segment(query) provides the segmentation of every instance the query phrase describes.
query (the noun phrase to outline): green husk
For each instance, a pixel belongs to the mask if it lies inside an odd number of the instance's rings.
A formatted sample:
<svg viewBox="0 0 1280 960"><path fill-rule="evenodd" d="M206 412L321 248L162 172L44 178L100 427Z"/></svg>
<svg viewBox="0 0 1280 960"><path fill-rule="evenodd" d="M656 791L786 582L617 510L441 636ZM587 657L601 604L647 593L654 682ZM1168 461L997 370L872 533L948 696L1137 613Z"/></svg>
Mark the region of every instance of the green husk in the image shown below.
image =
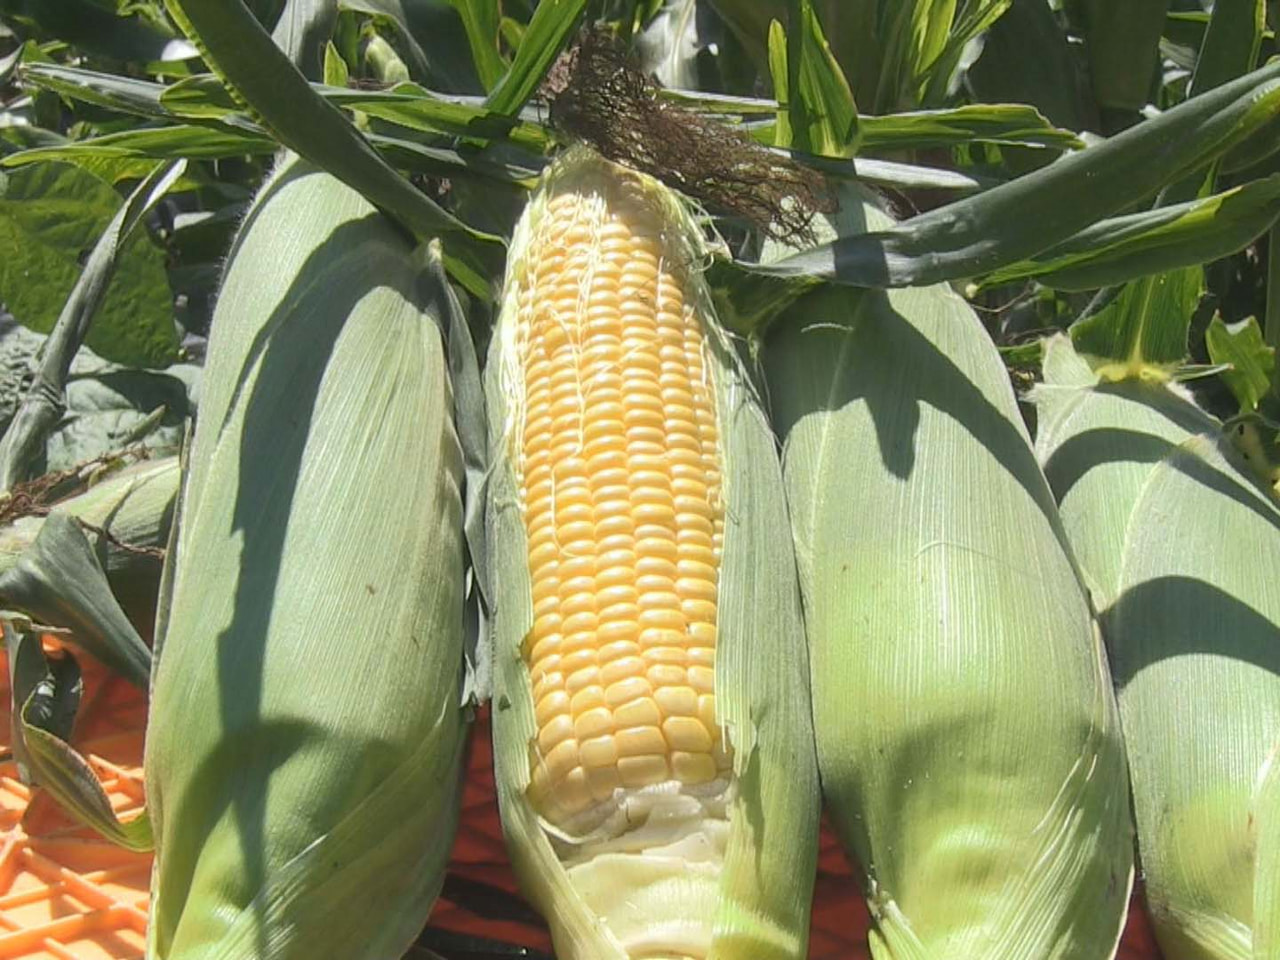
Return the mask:
<svg viewBox="0 0 1280 960"><path fill-rule="evenodd" d="M417 258L401 233L353 190L293 159L282 164L256 201L234 245L213 324L205 387L185 491L163 652L156 669L145 759L146 785L157 849L147 956L158 960L299 960L323 957L387 960L401 956L423 924L440 886L456 823L464 726L461 705L464 565L461 456L441 333L418 278L427 259L439 283L439 250Z"/></svg>
<svg viewBox="0 0 1280 960"><path fill-rule="evenodd" d="M1044 387L1035 395L1042 422L1037 447L1082 564L1089 575L1111 652L1124 726L1148 905L1165 960L1272 960L1276 949L1255 938L1254 923L1276 908L1257 898L1274 881L1263 866L1263 836L1276 827L1261 801L1268 760L1280 736L1280 585L1273 573L1280 564L1280 508L1221 434L1220 425L1177 389L1153 380L1100 383L1064 337L1047 344Z"/></svg>
<svg viewBox="0 0 1280 960"><path fill-rule="evenodd" d="M1280 743L1271 754L1265 769L1265 775L1258 787L1253 810L1253 821L1257 838L1254 902L1254 951L1257 958L1273 958L1280 955Z"/></svg>
<svg viewBox="0 0 1280 960"><path fill-rule="evenodd" d="M859 865L872 916L871 951L876 960L1104 958L1115 953L1132 880L1132 838L1119 722L1103 648L999 356L971 308L946 286L890 291L823 289L797 302L764 343L764 357L796 543L810 653L819 764L827 804L844 844ZM855 199L843 210L845 232L882 228L889 218Z"/></svg>
<svg viewBox="0 0 1280 960"><path fill-rule="evenodd" d="M717 715L734 749L735 791L730 802L728 843L718 880L692 870L679 856L656 862L640 855L616 854L596 857L594 870L574 877L559 860L549 838L555 829L541 820L526 794L530 779L529 744L536 731L529 674L520 656L520 645L533 624L526 534L519 507L513 450L516 362L513 351L516 304L508 296L493 338L486 379L492 464L487 519L495 583L502 586L493 625L495 665L495 775L508 846L524 891L547 917L560 960L626 960L625 936L680 920L709 931L708 957L723 960L799 960L806 956L810 900L815 868L819 796L798 596L775 445L749 379L715 320L700 272L691 268L685 298L699 303L718 402L726 504L716 663ZM529 237L552 196L561 188L591 189L607 196L629 177L663 213L671 238L696 265L702 252L699 231L674 194L649 177L624 170L579 147L561 156L548 172L517 227L508 268L508 287L529 256ZM607 904L601 915L591 903Z"/></svg>
<svg viewBox="0 0 1280 960"><path fill-rule="evenodd" d="M179 478L177 457L134 463L95 483L84 491L55 503L48 514L75 518L105 571L111 591L143 639L149 639L161 569L160 550L164 547L172 520ZM47 523L47 517L35 513L17 518L0 530L0 582L32 548Z"/></svg>

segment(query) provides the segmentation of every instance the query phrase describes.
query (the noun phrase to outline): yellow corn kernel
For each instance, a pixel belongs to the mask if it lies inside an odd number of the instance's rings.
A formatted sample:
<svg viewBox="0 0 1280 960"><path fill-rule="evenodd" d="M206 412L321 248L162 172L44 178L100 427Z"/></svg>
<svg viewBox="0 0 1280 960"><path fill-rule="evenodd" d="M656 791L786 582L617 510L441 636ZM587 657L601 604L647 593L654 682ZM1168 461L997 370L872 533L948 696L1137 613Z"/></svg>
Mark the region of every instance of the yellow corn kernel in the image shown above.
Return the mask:
<svg viewBox="0 0 1280 960"><path fill-rule="evenodd" d="M553 197L532 241L533 261L517 291L516 345L524 403L518 428L517 469L536 615L522 650L532 677L539 678L531 798L544 817L562 823L611 796L617 787L639 788L673 779L688 784L707 783L727 768L728 758L715 725L713 677L719 562L724 523L716 416L699 318L683 294L684 265L665 260L661 218L642 198L567 191Z"/></svg>

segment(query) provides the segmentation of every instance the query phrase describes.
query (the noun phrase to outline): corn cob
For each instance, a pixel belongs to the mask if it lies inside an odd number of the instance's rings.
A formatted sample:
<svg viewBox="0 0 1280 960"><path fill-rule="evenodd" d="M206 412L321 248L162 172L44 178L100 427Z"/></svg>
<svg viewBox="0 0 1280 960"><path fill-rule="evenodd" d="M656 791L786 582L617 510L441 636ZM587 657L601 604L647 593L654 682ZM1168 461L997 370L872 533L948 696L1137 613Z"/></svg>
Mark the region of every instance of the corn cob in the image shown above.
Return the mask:
<svg viewBox="0 0 1280 960"><path fill-rule="evenodd" d="M714 320L700 272L701 236L675 196L658 183L576 147L555 162L516 228L487 374L493 469L488 519L499 601L495 621L495 757L501 809L512 857L525 889L548 916L560 960L642 957L803 958L816 852L817 787L797 590L773 439L742 369Z"/></svg>
<svg viewBox="0 0 1280 960"><path fill-rule="evenodd" d="M1117 945L1132 879L1132 841L1120 731L1104 654L1044 479L1038 469L1001 360L971 309L946 286L888 291L821 289L799 301L765 340L764 356L795 536L810 651L817 746L824 793L839 835L862 870L872 916L871 951L878 960L1034 960L1109 957ZM848 230L883 229L891 220L854 196L845 201Z"/></svg>
<svg viewBox="0 0 1280 960"><path fill-rule="evenodd" d="M1275 828L1254 807L1272 749L1280 737L1280 589L1272 572L1280 561L1280 510L1221 435L1221 426L1179 390L1155 379L1102 383L1066 338L1056 338L1046 346L1045 383L1035 394L1041 424L1036 447L1093 591L1111 652L1129 757L1140 854L1155 932L1167 960L1258 960L1276 955L1254 940L1254 921L1262 918L1256 897L1264 884L1257 831Z"/></svg>
<svg viewBox="0 0 1280 960"><path fill-rule="evenodd" d="M213 322L206 381L184 498L165 644L155 672L144 770L157 850L147 957L157 960L313 959L394 960L422 927L440 885L456 822L463 737L461 698L464 562L460 486L463 469L440 330L422 308L426 288L407 240L360 196L328 175L288 160L264 187L234 244ZM430 281L443 282L437 258Z"/></svg>

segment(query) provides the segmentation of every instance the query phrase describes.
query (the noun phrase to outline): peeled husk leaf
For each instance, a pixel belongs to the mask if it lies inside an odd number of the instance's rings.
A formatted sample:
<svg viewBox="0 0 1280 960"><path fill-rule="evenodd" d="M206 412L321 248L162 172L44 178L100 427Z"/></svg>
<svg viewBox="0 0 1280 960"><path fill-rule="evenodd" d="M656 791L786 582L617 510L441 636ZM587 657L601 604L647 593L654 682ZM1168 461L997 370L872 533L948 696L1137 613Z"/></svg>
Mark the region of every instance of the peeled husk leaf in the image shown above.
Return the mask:
<svg viewBox="0 0 1280 960"><path fill-rule="evenodd" d="M233 246L212 329L204 394L185 493L162 654L156 672L144 763L156 845L147 957L157 960L296 960L324 957L379 960L401 956L425 921L440 886L456 823L464 727L461 706L464 568L461 453L452 422L452 399L441 332L425 304L419 274L440 275L438 251L416 258L404 237L361 197L329 176L288 159L264 187Z"/></svg>
<svg viewBox="0 0 1280 960"><path fill-rule="evenodd" d="M81 492L59 501L48 512L75 518L92 545L114 594L143 638L149 639L162 563L161 556L172 522L180 475L177 457L137 462L109 474ZM0 576L10 571L34 542L47 521L40 510L14 520L0 531Z"/></svg>
<svg viewBox="0 0 1280 960"><path fill-rule="evenodd" d="M486 375L492 467L487 515L490 553L498 599L493 626L495 666L495 770L502 818L512 860L524 891L547 918L560 960L628 960L615 926L627 922L633 929L680 920L711 926L709 957L724 960L801 960L806 956L809 907L815 868L819 800L799 603L775 445L749 379L715 320L699 273L690 271L693 287L684 296L699 302L717 393L726 503L715 676L717 720L726 728L734 751L735 792L730 805L728 846L717 884L708 883L677 859L649 871L620 856L589 876L608 891L577 886L556 855L543 822L526 794L530 782L529 743L536 733L531 681L519 649L533 622L527 539L519 506L512 419L513 343L517 304L508 296L495 331ZM693 263L701 252L698 230L673 193L646 176L625 171L581 147L561 155L530 202L512 242L507 284L529 257L529 239L557 186L568 184L588 189L595 178L633 177L664 211L673 236L688 244ZM625 883L635 881L636 916L597 916L587 900L630 903Z"/></svg>
<svg viewBox="0 0 1280 960"><path fill-rule="evenodd" d="M796 303L765 342L763 352L795 536L812 669L815 727L824 794L839 835L861 868L873 921L869 945L876 960L1110 957L1118 944L1133 875L1127 780L1117 712L1102 644L998 354L971 308L946 286L890 291L821 290ZM840 232L883 228L889 221L873 205L845 202Z"/></svg>
<svg viewBox="0 0 1280 960"><path fill-rule="evenodd" d="M1262 788L1271 754L1280 738L1280 587L1272 573L1280 562L1280 509L1210 418L1174 387L1130 380L1100 386L1064 338L1047 345L1045 386L1036 395L1043 426L1038 448L1081 561L1090 574L1111 654L1124 725L1147 900L1165 960L1259 960L1275 953L1255 938L1254 923L1272 908L1258 912L1258 896L1273 880L1264 872L1262 839L1270 825Z"/></svg>

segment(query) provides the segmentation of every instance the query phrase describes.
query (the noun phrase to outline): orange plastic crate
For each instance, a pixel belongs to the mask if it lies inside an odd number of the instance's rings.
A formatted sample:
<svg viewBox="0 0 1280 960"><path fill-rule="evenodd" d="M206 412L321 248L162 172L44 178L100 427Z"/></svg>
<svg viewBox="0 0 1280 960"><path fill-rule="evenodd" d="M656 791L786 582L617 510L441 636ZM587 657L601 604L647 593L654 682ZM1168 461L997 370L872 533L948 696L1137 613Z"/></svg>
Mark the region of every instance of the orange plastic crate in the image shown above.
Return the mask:
<svg viewBox="0 0 1280 960"><path fill-rule="evenodd" d="M22 785L11 756L0 767L0 957L58 960L133 960L144 957L151 856L128 852L71 823L47 797ZM146 708L143 693L83 658L85 690L74 739L99 776L118 814L126 815L141 808L143 799L141 764ZM6 756L9 751L9 678L6 657L0 691L0 737Z"/></svg>
<svg viewBox="0 0 1280 960"><path fill-rule="evenodd" d="M0 762L0 960L135 960L144 956L151 855L126 852L69 821L47 797L20 784L14 762ZM494 790L487 712L482 711L472 732L461 824L444 889L421 940L452 960L484 956L477 941L496 941L525 948L527 958L552 955L546 926L518 896L503 843ZM146 713L143 693L81 656L86 691L73 740L97 771L118 813L125 816L141 807L143 799L141 764ZM839 844L824 825L811 931L810 960L866 960L867 913ZM1140 905L1135 899L1119 960L1160 960ZM7 663L0 652L0 743L9 735L9 687Z"/></svg>

